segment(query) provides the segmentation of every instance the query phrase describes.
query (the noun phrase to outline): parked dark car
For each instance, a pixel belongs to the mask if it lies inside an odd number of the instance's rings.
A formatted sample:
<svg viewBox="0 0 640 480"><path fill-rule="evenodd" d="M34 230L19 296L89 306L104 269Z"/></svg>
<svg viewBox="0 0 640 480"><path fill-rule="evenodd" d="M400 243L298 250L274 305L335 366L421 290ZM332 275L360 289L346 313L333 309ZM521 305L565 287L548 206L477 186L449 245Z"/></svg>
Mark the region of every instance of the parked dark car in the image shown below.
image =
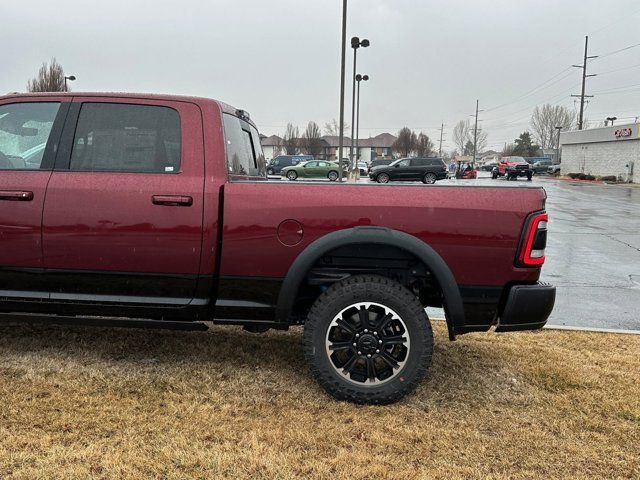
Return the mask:
<svg viewBox="0 0 640 480"><path fill-rule="evenodd" d="M546 174L548 170L548 167L552 165L554 163L550 160L540 160L533 163L532 168L534 174Z"/></svg>
<svg viewBox="0 0 640 480"><path fill-rule="evenodd" d="M386 166L379 166L371 168L369 173L370 179L379 183L387 183L390 181L421 181L426 184L433 184L438 180L446 179L447 175L447 168L442 158L432 157L434 158L406 158L397 160Z"/></svg>
<svg viewBox="0 0 640 480"><path fill-rule="evenodd" d="M314 160L314 157L310 155L281 155L271 160L267 166L267 175L279 175L283 168L297 165L303 162Z"/></svg>
<svg viewBox="0 0 640 480"><path fill-rule="evenodd" d="M383 166L387 166L393 162L395 160L391 159L374 159L376 160L372 160L368 168L369 174L374 167Z"/></svg>

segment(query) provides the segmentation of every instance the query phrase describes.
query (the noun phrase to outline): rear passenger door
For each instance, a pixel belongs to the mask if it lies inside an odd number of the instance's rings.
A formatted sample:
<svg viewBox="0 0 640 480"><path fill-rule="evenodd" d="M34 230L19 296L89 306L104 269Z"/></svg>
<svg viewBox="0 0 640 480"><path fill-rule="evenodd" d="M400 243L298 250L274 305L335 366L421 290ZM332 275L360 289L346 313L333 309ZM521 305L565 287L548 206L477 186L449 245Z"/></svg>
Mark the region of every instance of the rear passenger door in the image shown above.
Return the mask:
<svg viewBox="0 0 640 480"><path fill-rule="evenodd" d="M114 305L149 304L171 307L187 306L193 299L199 270L202 236L204 157L201 113L198 106L185 102L140 100L133 98L88 98L74 98L65 126L60 147L49 183L43 217L43 261L53 301Z"/></svg>

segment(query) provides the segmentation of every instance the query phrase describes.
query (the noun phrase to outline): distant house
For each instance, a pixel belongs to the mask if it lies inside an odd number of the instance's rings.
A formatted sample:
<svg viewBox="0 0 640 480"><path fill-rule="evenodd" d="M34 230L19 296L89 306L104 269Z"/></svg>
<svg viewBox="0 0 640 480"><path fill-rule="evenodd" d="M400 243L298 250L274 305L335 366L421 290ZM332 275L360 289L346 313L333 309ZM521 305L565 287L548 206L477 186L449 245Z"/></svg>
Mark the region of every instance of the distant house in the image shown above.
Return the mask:
<svg viewBox="0 0 640 480"><path fill-rule="evenodd" d="M392 158L392 146L398 137L388 133L384 133L373 137L359 139L358 150L362 161L369 162L375 158L383 158L388 159ZM282 146L282 138L276 135L268 136L261 136L261 142L266 160L268 161L277 156L284 154L284 149ZM322 153L318 155L318 159L331 160L338 160L339 136L321 136L322 148ZM348 136L343 138L343 158L350 158L351 152L351 140Z"/></svg>
<svg viewBox="0 0 640 480"><path fill-rule="evenodd" d="M264 155L267 162L276 157L282 154L284 150L282 146L282 138L276 135L268 136L261 135L261 143Z"/></svg>

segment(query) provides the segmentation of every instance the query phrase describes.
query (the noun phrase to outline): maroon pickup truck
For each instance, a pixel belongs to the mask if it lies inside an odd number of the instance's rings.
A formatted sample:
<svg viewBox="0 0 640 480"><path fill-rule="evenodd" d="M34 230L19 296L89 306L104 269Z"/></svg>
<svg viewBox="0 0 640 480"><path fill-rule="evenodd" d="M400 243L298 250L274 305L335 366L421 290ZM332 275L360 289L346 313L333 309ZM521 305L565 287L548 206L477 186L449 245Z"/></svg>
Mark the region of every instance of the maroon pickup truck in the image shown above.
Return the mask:
<svg viewBox="0 0 640 480"><path fill-rule="evenodd" d="M424 307L444 307L450 340L467 332L494 330L501 332L542 328L553 307L556 288L538 283L547 237L546 195L542 188L356 185L268 181L258 131L246 112L210 99L161 95L75 94L17 94L0 97L0 312L4 318L45 318L61 322L196 329L207 329L205 322L241 325L252 333L304 324L303 351L314 377L335 397L361 403L390 403L413 389L426 373L433 351L432 331Z"/></svg>

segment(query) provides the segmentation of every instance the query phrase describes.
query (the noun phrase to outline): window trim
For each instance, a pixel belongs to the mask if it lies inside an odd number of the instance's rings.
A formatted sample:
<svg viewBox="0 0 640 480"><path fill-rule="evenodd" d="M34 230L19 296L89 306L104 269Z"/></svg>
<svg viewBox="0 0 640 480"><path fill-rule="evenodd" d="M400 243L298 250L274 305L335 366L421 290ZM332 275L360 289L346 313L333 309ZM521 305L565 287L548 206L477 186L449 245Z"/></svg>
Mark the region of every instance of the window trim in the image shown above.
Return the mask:
<svg viewBox="0 0 640 480"><path fill-rule="evenodd" d="M228 156L227 133L225 123L225 115L234 118L239 121L241 129L244 133L249 133L249 137L251 140L252 149L254 157L255 170L260 169L257 165L257 157L255 153L253 142L253 135L251 135L251 128L257 129L257 127L234 114L222 111L221 114L222 133L223 137L225 170L228 182L247 181L267 181L266 168L265 169L265 175L256 174L256 175L234 173L229 171ZM287 157L287 155L280 155L275 158ZM265 160L265 168L267 163Z"/></svg>
<svg viewBox="0 0 640 480"><path fill-rule="evenodd" d="M137 175L159 175L163 176L172 175L180 175L183 171L184 149L184 133L182 117L179 110L171 106L164 104L154 104L130 102L112 101L97 98L94 100L84 100L80 102L71 102L62 131L61 139L52 171L82 173ZM180 166L177 171L169 172L137 171L105 170L71 170L70 165L76 133L82 108L86 104L103 104L169 108L177 113L180 124Z"/></svg>
<svg viewBox="0 0 640 480"><path fill-rule="evenodd" d="M52 171L54 167L56 152L59 148L64 125L71 103L69 100L64 101L56 99L41 99L43 100L30 99L30 101L20 101L1 103L0 107L15 105L19 105L41 103L51 103L60 104L53 122L44 150L40 168L34 169L27 168L7 169L0 169L0 172L33 172Z"/></svg>

